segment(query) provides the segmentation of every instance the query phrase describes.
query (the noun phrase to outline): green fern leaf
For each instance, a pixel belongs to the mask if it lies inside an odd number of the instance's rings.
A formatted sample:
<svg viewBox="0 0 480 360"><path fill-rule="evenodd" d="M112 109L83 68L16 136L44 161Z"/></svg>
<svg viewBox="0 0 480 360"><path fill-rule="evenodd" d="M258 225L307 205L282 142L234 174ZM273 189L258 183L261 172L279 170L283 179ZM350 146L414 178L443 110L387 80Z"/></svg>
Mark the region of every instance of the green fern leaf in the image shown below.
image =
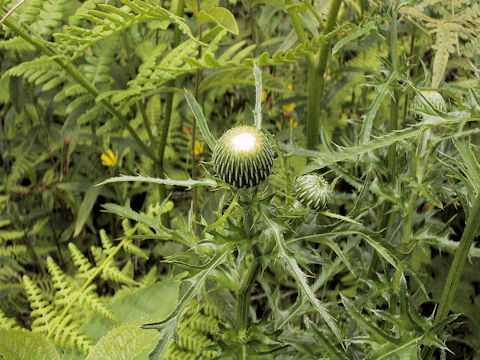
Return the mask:
<svg viewBox="0 0 480 360"><path fill-rule="evenodd" d="M6 329L17 328L19 327L15 320L6 316L0 308L0 328ZM1 356L1 352L0 350L0 354Z"/></svg>

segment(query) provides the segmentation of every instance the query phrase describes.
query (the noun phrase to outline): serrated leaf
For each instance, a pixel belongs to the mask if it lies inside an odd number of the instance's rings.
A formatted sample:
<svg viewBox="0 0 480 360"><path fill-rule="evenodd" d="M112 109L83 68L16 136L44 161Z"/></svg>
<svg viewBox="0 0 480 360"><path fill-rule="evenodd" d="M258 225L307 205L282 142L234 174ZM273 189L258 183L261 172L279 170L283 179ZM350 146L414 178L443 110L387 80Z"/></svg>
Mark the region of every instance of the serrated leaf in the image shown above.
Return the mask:
<svg viewBox="0 0 480 360"><path fill-rule="evenodd" d="M139 176L134 176L120 175L120 176L107 179L102 182L95 185L96 187L110 183L119 182L143 182L159 184L174 186L181 186L189 188L195 186L205 186L216 187L217 185L216 181L212 179L192 180L180 180L156 178L145 176L137 175Z"/></svg>

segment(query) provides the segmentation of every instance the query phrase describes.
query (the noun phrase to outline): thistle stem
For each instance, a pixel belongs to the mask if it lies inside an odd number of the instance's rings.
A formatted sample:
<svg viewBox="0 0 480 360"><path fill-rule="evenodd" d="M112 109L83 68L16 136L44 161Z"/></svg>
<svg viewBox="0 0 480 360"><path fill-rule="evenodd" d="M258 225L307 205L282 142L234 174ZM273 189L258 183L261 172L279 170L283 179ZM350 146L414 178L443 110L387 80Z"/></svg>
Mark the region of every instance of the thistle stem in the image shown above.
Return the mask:
<svg viewBox="0 0 480 360"><path fill-rule="evenodd" d="M324 76L330 52L330 41L325 41L320 48L317 61L315 62L309 63L309 84L307 104L307 145L308 149L314 149L318 143L320 134L320 129L323 125L321 119L321 111L323 92ZM323 33L325 35L332 31L334 27L342 0L332 0Z"/></svg>
<svg viewBox="0 0 480 360"><path fill-rule="evenodd" d="M253 255L253 262L249 267L245 276L242 281L241 285L238 292L237 313L237 328L239 337L242 341L246 338L248 326L250 301L250 295L256 280L260 272L261 268L259 260L261 253L261 251L255 243L251 243L252 239L252 235L251 230L253 226L253 211L251 197L245 205L246 211L244 217L244 225L247 241L252 244L251 248Z"/></svg>
<svg viewBox="0 0 480 360"><path fill-rule="evenodd" d="M396 2L392 0L392 13L390 37L390 59L393 72L397 72L398 68L397 47L397 39L398 35L397 24L397 17ZM391 103L391 108L390 117L388 125L388 132L392 132L398 128L399 99L399 92L396 85L394 85L393 96ZM397 168L396 155L396 147L395 143L389 146L388 151L387 159L389 172L391 179L395 179L397 176L396 166Z"/></svg>
<svg viewBox="0 0 480 360"><path fill-rule="evenodd" d="M459 281L463 271L465 263L474 240L480 230L480 191L478 191L471 211L468 216L466 225L449 271L441 297L438 309L435 316L434 325L439 323L446 318L451 308ZM429 360L433 354L433 348L429 348L426 352L425 360Z"/></svg>
<svg viewBox="0 0 480 360"><path fill-rule="evenodd" d="M260 251L255 243L252 246L252 250L254 257L253 262L249 268L245 277L242 282L241 286L239 290L239 296L237 306L237 313L238 333L241 338L245 337L248 326L248 317L250 302L250 296L252 289L259 274L261 269L261 265L258 259L260 255Z"/></svg>

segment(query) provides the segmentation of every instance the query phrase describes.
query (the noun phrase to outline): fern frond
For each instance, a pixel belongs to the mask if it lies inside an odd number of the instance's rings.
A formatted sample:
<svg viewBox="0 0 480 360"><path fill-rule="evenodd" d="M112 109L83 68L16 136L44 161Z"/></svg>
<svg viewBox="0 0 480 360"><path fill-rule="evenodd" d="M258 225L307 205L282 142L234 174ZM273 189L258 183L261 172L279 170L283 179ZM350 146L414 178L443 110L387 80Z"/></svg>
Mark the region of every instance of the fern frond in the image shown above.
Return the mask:
<svg viewBox="0 0 480 360"><path fill-rule="evenodd" d="M443 79L449 58L450 54L455 51L455 46L458 42L458 36L457 32L463 31L463 26L453 23L441 22L436 24L435 28L433 30L436 36L436 41L433 47L435 51L432 73L432 87L437 89Z"/></svg>
<svg viewBox="0 0 480 360"><path fill-rule="evenodd" d="M61 347L66 348L79 349L82 353L86 355L93 348L93 344L79 329L72 314L68 314L59 322L57 329L53 335L53 341Z"/></svg>
<svg viewBox="0 0 480 360"><path fill-rule="evenodd" d="M42 36L48 36L52 35L53 31L59 27L63 18L63 13L65 9L65 3L69 0L42 0L41 3L41 7L35 20L30 27L31 31L36 34Z"/></svg>
<svg viewBox="0 0 480 360"><path fill-rule="evenodd" d="M62 306L67 305L70 301L70 299L75 292L75 290L72 285L58 265L54 261L51 257L47 257L47 267L49 272L52 277L53 285L56 290L54 298L55 303Z"/></svg>
<svg viewBox="0 0 480 360"><path fill-rule="evenodd" d="M113 262L108 262L110 263L107 263L102 272L101 277L106 280L110 280L128 285L132 285L137 286L140 284L134 280L130 277L125 274L115 266Z"/></svg>
<svg viewBox="0 0 480 360"><path fill-rule="evenodd" d="M4 40L0 41L0 49L7 51L17 52L19 53L29 51L33 51L35 48L29 43L22 38L17 36L6 40Z"/></svg>
<svg viewBox="0 0 480 360"><path fill-rule="evenodd" d="M108 255L113 251L114 247L112 242L104 229L99 230L99 234L101 241L103 249L103 250L107 256Z"/></svg>
<svg viewBox="0 0 480 360"><path fill-rule="evenodd" d="M71 302L72 298L80 292L66 276L60 268L51 257L47 257L47 266L53 280L53 284L56 290L54 301L57 305L67 306ZM95 292L96 286L92 284L82 291L78 297L79 308L81 308L81 304L85 304L87 308L102 315L108 319L115 320L115 316L113 314L103 303Z"/></svg>
<svg viewBox="0 0 480 360"><path fill-rule="evenodd" d="M15 320L6 316L0 308L0 328L20 328Z"/></svg>
<svg viewBox="0 0 480 360"><path fill-rule="evenodd" d="M74 59L81 55L84 51L96 43L102 40L117 34L134 25L142 22L153 21L166 21L176 24L181 31L190 38L194 39L193 33L183 19L177 16L165 9L149 1L122 0L123 6L119 8L106 4L98 4L96 9L84 13L82 8L82 13L76 15L76 20L83 19L87 20L94 26L91 28L87 28L76 26L65 26L62 33L58 33L54 35L61 50L70 54L71 58Z"/></svg>
<svg viewBox="0 0 480 360"><path fill-rule="evenodd" d="M140 67L136 78L129 82L128 89L103 92L99 98L111 96L113 102L119 103L127 99L131 101L137 100L146 94L155 90L164 83L181 75L194 72L199 69L212 69L251 68L255 62L258 66L276 65L299 62L307 54L315 53L322 45L326 38L322 35L298 44L295 48L286 51L280 50L270 56L269 52L265 52L258 57L249 57L254 49L255 45L246 45L245 41L238 43L218 54L218 42L226 33L222 31L217 34L207 48L203 49L201 58L197 58L198 50L198 44L192 40L185 41L166 55L161 56L165 50L165 46L158 46L153 50L152 55ZM156 61L157 57L160 61Z"/></svg>
<svg viewBox="0 0 480 360"><path fill-rule="evenodd" d="M133 240L127 240L124 244L124 250L129 253L140 257L146 259L148 259L148 255L139 247L135 245L132 241Z"/></svg>
<svg viewBox="0 0 480 360"><path fill-rule="evenodd" d="M54 308L37 285L25 274L23 277L23 284L32 310L31 316L36 318L32 324L32 331L37 332L43 332L48 333L53 323L55 316L55 312Z"/></svg>
<svg viewBox="0 0 480 360"><path fill-rule="evenodd" d="M10 224L11 224L11 220L7 219L1 219L0 222L0 228L4 227Z"/></svg>
<svg viewBox="0 0 480 360"><path fill-rule="evenodd" d="M155 282L157 278L157 266L155 265L149 270L147 274L143 276L143 278L139 281L141 286L141 287L145 287L155 283Z"/></svg>
<svg viewBox="0 0 480 360"><path fill-rule="evenodd" d="M81 65L79 69L87 78L94 85L112 83L113 81L110 74L111 72L111 67L114 62L117 48L118 47L116 42L109 42L111 43L102 44L101 48L99 47L94 47L91 54L84 56L86 63Z"/></svg>
<svg viewBox="0 0 480 360"><path fill-rule="evenodd" d="M84 255L73 243L69 243L68 246L69 249L71 254L72 260L79 270L79 277L84 278L88 278L90 275L92 271L92 266L89 260Z"/></svg>
<svg viewBox="0 0 480 360"><path fill-rule="evenodd" d="M0 230L0 243L13 240L19 239L24 237L26 233L26 232L22 230Z"/></svg>
<svg viewBox="0 0 480 360"><path fill-rule="evenodd" d="M63 72L59 65L46 56L41 56L33 60L24 62L7 70L3 76L8 76L9 77L16 76L25 78L29 82L38 85L45 84L45 88L52 88L51 81L57 83L61 78L63 82L65 77Z"/></svg>

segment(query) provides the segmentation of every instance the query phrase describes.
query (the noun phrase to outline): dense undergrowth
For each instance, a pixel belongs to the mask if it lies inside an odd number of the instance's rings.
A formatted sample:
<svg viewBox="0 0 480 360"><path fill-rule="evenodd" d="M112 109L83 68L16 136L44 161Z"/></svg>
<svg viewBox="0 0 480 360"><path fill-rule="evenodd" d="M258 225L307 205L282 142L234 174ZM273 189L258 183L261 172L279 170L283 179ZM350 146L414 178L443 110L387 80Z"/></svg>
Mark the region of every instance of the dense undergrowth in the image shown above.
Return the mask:
<svg viewBox="0 0 480 360"><path fill-rule="evenodd" d="M0 359L357 359L480 359L480 247L475 239L480 225L480 167L479 163L480 77L479 31L480 7L479 0L345 1L251 0L247 1L75 0L1 0L0 57ZM269 178L253 172L242 173L242 180L234 181L222 171L238 174L246 168L214 163L211 155L224 131L239 125L253 125L270 147L252 171L270 171L270 153L275 154ZM214 161L227 161L222 153Z"/></svg>

